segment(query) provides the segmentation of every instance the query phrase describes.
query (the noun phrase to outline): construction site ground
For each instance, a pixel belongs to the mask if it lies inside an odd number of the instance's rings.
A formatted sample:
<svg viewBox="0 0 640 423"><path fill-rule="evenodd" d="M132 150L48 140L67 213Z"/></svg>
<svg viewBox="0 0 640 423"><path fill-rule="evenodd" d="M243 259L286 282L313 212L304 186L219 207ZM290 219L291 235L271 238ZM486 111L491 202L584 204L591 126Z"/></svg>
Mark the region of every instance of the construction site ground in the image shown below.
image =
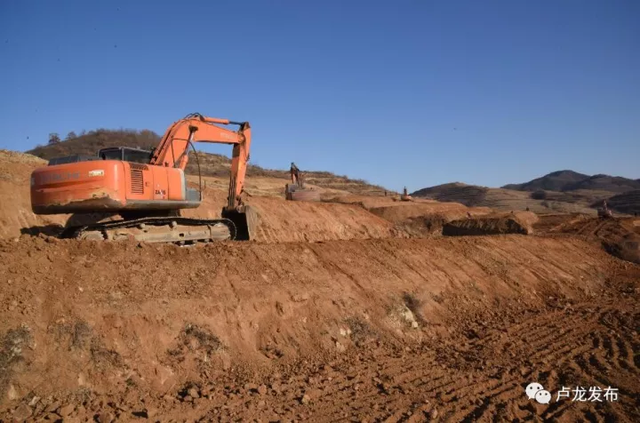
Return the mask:
<svg viewBox="0 0 640 423"><path fill-rule="evenodd" d="M502 216L489 209L428 201L400 202L397 198L356 196L341 190L322 190L322 203L288 202L281 198L285 180L255 178L248 202L258 210L260 227L256 241L215 243L185 248L172 245L61 240L53 236L69 216L34 216L29 208L29 172L42 163L28 156L6 152L1 155L0 187L3 191L0 213L0 421L343 421L347 422L494 421L640 421L640 267L635 259L640 223L632 218L605 220L574 214L504 216L532 229L529 235L441 236L442 225L455 220ZM599 402L555 398L561 387L616 387L618 399ZM225 188L212 178L207 180L206 202L192 215L216 217L225 197ZM525 386L538 381L554 395L549 405L526 398Z"/></svg>

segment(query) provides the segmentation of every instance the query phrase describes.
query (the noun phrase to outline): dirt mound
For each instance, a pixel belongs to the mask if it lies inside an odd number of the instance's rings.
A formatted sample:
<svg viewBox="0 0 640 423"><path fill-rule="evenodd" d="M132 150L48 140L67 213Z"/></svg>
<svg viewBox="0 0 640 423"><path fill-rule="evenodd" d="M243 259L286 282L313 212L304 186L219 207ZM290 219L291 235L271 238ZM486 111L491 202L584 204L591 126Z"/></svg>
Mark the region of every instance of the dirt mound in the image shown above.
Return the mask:
<svg viewBox="0 0 640 423"><path fill-rule="evenodd" d="M386 238L398 235L393 224L355 205L287 201L279 198L254 198L249 203L258 210L259 220L256 240L271 242L342 240L353 239Z"/></svg>
<svg viewBox="0 0 640 423"><path fill-rule="evenodd" d="M442 226L447 222L470 215L474 216L487 214L493 211L486 207L468 207L458 203L437 201L417 198L410 202L399 201L399 196L369 196L343 195L327 198L327 202L359 205L374 214L394 224L396 229L404 235L415 237L428 236L441 233Z"/></svg>
<svg viewBox="0 0 640 423"><path fill-rule="evenodd" d="M555 227L551 232L556 233L576 234L588 236L596 238L600 240L605 250L619 258L636 263L640 263L640 220L632 218L621 218L605 219L581 217L577 217Z"/></svg>
<svg viewBox="0 0 640 423"><path fill-rule="evenodd" d="M394 199L390 196L378 196L356 195L343 193L339 195L334 194L325 196L322 200L330 203L351 204L360 205L361 207L369 209L376 206L394 204Z"/></svg>
<svg viewBox="0 0 640 423"><path fill-rule="evenodd" d="M528 212L520 212L516 213L482 216L473 218L460 219L449 222L443 226L442 234L446 236L485 235L508 234L522 234L527 235L533 233L533 225L538 219L534 213Z"/></svg>
<svg viewBox="0 0 640 423"><path fill-rule="evenodd" d="M281 197L261 197L256 196L247 198L246 203L255 209L258 214L258 222L255 240L267 242L317 241L380 238L386 238L399 235L393 224L379 217L356 205L315 202L288 201ZM217 218L226 199L226 192L218 189L206 188L205 193L205 199L202 205L197 209L185 210L182 214L188 217L209 218Z"/></svg>
<svg viewBox="0 0 640 423"><path fill-rule="evenodd" d="M443 225L451 221L470 215L475 216L487 214L492 211L488 208L478 207L470 208L458 203L444 203L422 200L422 202L398 202L385 206L377 207L373 207L369 209L372 213L381 217L388 221L393 222L400 230L413 236L440 234L442 229Z"/></svg>
<svg viewBox="0 0 640 423"><path fill-rule="evenodd" d="M32 213L29 190L31 172L39 166L46 165L46 161L31 155L5 150L0 150L0 191L2 195L2 201L0 201L0 239L20 236L22 231L32 227L44 228L65 223L68 216L38 216Z"/></svg>
<svg viewBox="0 0 640 423"><path fill-rule="evenodd" d="M47 163L46 161L38 157L29 154L12 151L8 150L0 149L0 162L8 164L26 164L36 166L40 166ZM11 169L4 168L0 170L0 175L3 175L3 178L12 176L12 172L9 172L14 169Z"/></svg>
<svg viewBox="0 0 640 423"><path fill-rule="evenodd" d="M452 416L497 416L504 407L519 416L518 407L527 404L522 385L539 374L559 383L569 376L550 372L559 358L580 365L585 347L593 348L587 335L610 337L608 330L595 330L610 311L598 306L596 315L578 303L603 298L610 274L617 274L620 265L594 245L581 240L507 236L430 240L378 240L314 243L226 243L194 248L66 241L25 237L19 242L0 241L0 270L5 288L0 292L2 348L1 400L7 420L18 415L89 418L107 412L124 419L147 415L211 420L250 419L261 416L332 421L349 415L382 417L440 412ZM628 375L638 367L622 353L617 354L615 381L623 397L612 415L627 416L639 389ZM612 315L626 328L639 316ZM627 330L624 348L639 340ZM599 370L582 368L586 375L600 375ZM606 347L608 338L598 338Z"/></svg>
<svg viewBox="0 0 640 423"><path fill-rule="evenodd" d="M570 223L574 223L578 221L582 221L593 218L591 216L578 213L551 213L545 214L538 215L538 221L533 224L534 231L541 234L552 233L564 225Z"/></svg>
<svg viewBox="0 0 640 423"><path fill-rule="evenodd" d="M432 201L426 202L399 202L391 204L387 206L373 207L368 210L390 222L401 223L409 219L422 217L435 216L439 216L446 220L453 220L467 215L468 213L474 216L487 214L492 211L488 208L484 207L470 208L458 203L444 203Z"/></svg>

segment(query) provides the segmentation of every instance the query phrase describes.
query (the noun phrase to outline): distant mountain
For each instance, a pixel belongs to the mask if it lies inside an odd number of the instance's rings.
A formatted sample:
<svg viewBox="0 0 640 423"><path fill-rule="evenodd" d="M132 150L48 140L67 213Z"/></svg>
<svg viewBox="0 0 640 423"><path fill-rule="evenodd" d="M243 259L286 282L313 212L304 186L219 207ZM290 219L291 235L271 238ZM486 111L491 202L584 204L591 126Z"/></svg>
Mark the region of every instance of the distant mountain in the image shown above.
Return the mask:
<svg viewBox="0 0 640 423"><path fill-rule="evenodd" d="M589 177L582 181L577 182L566 187L563 191L588 190L595 190L622 193L634 190L640 189L640 181L622 177L618 177L600 174Z"/></svg>
<svg viewBox="0 0 640 423"><path fill-rule="evenodd" d="M560 170L522 184L510 184L497 189L455 182L421 189L410 194L415 197L423 197L445 202L456 202L471 206L482 206L502 210L523 210L528 209L539 213L558 212L594 213L593 209L601 206L602 200L607 199L612 209L620 213L630 214L640 212L640 180L599 174L591 176L568 170Z"/></svg>
<svg viewBox="0 0 640 423"><path fill-rule="evenodd" d="M583 174L569 170L560 170L521 184L511 184L503 186L502 188L523 191L536 191L540 190L555 191L565 191L566 188L588 179L590 175Z"/></svg>
<svg viewBox="0 0 640 423"><path fill-rule="evenodd" d="M573 193L568 193L545 191L545 199L532 199L532 192L512 190L501 188L491 188L472 185L457 182L421 189L410 194L414 197L431 199L444 202L456 202L472 207L489 207L496 210L510 211L517 210L528 210L539 213L560 212L568 212L591 213L594 211L589 208L589 204L603 197L593 196L585 197L585 192ZM610 193L603 198L613 195Z"/></svg>
<svg viewBox="0 0 640 423"><path fill-rule="evenodd" d="M568 170L563 170L550 173L542 177L534 179L528 182L520 184L511 184L503 186L502 188L522 191L555 191L562 192L582 190L603 191L611 192L613 194L640 189L640 180L635 180L627 178L600 174L591 176Z"/></svg>

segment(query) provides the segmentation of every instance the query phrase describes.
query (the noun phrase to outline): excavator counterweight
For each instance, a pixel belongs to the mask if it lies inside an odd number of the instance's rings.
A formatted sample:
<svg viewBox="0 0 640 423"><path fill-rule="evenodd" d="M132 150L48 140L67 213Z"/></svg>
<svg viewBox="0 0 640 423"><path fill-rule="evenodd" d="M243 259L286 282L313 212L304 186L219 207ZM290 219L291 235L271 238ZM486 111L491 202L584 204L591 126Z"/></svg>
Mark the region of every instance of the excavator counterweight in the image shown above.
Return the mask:
<svg viewBox="0 0 640 423"><path fill-rule="evenodd" d="M102 149L95 158L75 156L51 160L48 166L36 169L31 176L31 205L35 214L63 214L74 213L76 218L69 221L84 222L81 224L69 224L64 234L70 237L113 240L129 238L149 242L174 242L181 243L227 239L250 240L253 232L252 223L256 221L255 212L242 202L242 196L251 140L251 130L248 122L238 122L192 114L171 125L162 137L158 147L151 151L123 147ZM227 205L221 211L222 219L190 219L180 216L180 210L199 207L202 201L202 183L199 190L188 186L185 171L189 158L189 149L197 142L233 144L233 148ZM119 215L119 220L91 220L97 215ZM237 125L237 132L218 125Z"/></svg>

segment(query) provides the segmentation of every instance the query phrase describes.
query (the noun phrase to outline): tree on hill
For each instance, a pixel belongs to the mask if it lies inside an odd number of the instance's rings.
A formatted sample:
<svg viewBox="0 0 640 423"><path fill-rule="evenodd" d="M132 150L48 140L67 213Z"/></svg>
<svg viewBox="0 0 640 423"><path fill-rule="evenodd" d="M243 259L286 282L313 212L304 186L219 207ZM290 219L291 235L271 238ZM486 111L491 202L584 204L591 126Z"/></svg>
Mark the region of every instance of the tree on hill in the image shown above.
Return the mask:
<svg viewBox="0 0 640 423"><path fill-rule="evenodd" d="M64 141L72 139L77 138L77 136L75 132L74 131L70 131L67 135Z"/></svg>
<svg viewBox="0 0 640 423"><path fill-rule="evenodd" d="M535 191L530 194L530 198L537 200L544 200L547 198L547 194L546 191L542 190L539 190Z"/></svg>
<svg viewBox="0 0 640 423"><path fill-rule="evenodd" d="M59 135L56 133L50 133L49 135L49 139L48 144L56 144L60 142L61 141Z"/></svg>

